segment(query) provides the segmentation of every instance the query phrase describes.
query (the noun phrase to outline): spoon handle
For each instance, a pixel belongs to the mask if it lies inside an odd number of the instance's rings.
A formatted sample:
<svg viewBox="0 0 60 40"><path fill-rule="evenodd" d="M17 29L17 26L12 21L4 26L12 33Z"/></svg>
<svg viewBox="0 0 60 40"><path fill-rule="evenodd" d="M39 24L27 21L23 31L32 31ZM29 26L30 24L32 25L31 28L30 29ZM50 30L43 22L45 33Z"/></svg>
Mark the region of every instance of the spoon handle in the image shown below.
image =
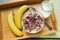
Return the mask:
<svg viewBox="0 0 60 40"><path fill-rule="evenodd" d="M35 8L31 7L29 9L31 13L37 12L37 10Z"/></svg>
<svg viewBox="0 0 60 40"><path fill-rule="evenodd" d="M47 26L49 30L52 30L52 27L46 22L45 21L46 28Z"/></svg>

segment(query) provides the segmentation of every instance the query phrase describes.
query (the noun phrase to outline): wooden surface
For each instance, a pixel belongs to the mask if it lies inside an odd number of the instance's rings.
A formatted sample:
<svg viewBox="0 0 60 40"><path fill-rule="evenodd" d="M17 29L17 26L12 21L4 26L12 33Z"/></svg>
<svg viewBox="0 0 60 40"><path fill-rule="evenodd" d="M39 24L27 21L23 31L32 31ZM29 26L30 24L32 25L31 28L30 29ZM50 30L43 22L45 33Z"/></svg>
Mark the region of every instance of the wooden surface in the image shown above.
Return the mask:
<svg viewBox="0 0 60 40"><path fill-rule="evenodd" d="M44 0L10 0L9 2L5 1L4 3L0 3L0 9L10 8L13 7L20 6L26 4L32 4L36 3L40 3Z"/></svg>
<svg viewBox="0 0 60 40"><path fill-rule="evenodd" d="M45 20L47 21L49 25L51 25L53 29L52 30L51 32L44 24L44 27L43 28L39 33L35 34L30 34L26 33L23 29L23 36L21 37L16 37L11 31L8 25L7 18L9 14L11 11L12 10L14 10L14 13L16 13L20 7L16 7L14 8L6 9L1 11L0 16L1 14L0 18L2 21L1 23L0 21L0 26L1 24L0 28L2 31L3 34L1 34L1 38L3 35L3 40L15 40L19 39L28 38L30 37L43 35L47 34L56 33L58 31L56 23L56 20L55 15L53 10L52 13L50 17ZM39 9L40 3L36 4L30 5L37 9L38 7ZM54 22L52 19L52 15L54 18ZM1 28L2 28L3 29L1 29Z"/></svg>
<svg viewBox="0 0 60 40"><path fill-rule="evenodd" d="M2 40L3 39L2 28L1 16L1 11L0 14L0 39Z"/></svg>

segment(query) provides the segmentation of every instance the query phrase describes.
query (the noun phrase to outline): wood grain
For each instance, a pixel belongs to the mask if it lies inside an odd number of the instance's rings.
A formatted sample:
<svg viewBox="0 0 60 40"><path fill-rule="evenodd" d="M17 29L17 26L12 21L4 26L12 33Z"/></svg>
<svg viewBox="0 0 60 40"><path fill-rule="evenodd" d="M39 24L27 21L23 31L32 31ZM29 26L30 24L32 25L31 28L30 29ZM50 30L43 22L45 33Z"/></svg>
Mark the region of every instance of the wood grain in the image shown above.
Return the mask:
<svg viewBox="0 0 60 40"><path fill-rule="evenodd" d="M3 36L2 29L2 25L1 14L1 10L0 12L0 40L3 40Z"/></svg>

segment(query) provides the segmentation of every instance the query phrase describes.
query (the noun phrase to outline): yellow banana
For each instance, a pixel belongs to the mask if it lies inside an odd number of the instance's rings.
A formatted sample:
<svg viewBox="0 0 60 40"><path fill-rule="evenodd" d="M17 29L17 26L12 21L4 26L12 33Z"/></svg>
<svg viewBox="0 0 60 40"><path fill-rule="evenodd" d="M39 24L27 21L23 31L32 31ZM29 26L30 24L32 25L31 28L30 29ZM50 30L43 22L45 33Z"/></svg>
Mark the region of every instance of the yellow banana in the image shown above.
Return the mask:
<svg viewBox="0 0 60 40"><path fill-rule="evenodd" d="M8 23L12 32L17 36L22 36L23 35L22 31L19 30L14 23L13 12L11 12L8 16Z"/></svg>
<svg viewBox="0 0 60 40"><path fill-rule="evenodd" d="M22 17L24 13L30 6L26 5L24 5L21 7L20 8L16 14L15 15L15 23L17 27L17 28L22 29Z"/></svg>

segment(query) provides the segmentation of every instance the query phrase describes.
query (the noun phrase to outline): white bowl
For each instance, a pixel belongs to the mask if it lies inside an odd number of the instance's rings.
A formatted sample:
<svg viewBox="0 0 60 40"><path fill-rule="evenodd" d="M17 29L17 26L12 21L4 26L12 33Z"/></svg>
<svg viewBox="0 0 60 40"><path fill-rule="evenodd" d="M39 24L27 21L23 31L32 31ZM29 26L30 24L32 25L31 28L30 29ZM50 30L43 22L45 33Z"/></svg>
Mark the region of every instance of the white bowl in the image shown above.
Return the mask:
<svg viewBox="0 0 60 40"><path fill-rule="evenodd" d="M35 29L30 32L29 31L28 29L27 31L23 25L23 20L22 23L23 29L28 33L37 33L41 31L44 25L44 19L42 14L41 13L37 13L42 17L43 21L43 24L41 24L41 28L37 31L36 31L38 28ZM23 19L27 16L28 16L28 12L27 14L24 14Z"/></svg>

